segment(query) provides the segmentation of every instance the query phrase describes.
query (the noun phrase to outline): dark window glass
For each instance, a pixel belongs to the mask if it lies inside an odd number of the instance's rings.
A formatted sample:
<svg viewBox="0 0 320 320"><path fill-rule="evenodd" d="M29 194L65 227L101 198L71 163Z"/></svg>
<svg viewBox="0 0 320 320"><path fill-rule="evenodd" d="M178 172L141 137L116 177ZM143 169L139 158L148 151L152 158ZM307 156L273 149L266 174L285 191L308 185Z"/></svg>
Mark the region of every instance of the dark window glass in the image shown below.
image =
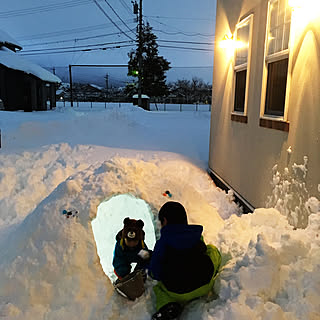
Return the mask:
<svg viewBox="0 0 320 320"><path fill-rule="evenodd" d="M243 70L241 71L236 72L235 92L235 94L234 111L243 112L244 112L245 98L246 84L246 80L247 70Z"/></svg>
<svg viewBox="0 0 320 320"><path fill-rule="evenodd" d="M268 69L267 90L266 95L265 114L270 115L283 116L284 114L285 99L286 93L287 76L288 68L288 59L284 59L279 61L273 62L268 64Z"/></svg>

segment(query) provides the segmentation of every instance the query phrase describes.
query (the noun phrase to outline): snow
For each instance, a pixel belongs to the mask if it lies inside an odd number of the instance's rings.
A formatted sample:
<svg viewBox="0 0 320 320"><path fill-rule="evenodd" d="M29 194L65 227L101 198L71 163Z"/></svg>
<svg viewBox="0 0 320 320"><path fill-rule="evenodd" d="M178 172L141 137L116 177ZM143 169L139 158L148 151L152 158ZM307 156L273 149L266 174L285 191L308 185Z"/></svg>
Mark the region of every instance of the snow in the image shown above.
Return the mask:
<svg viewBox="0 0 320 320"><path fill-rule="evenodd" d="M22 57L8 49L4 47L0 47L0 64L1 64L11 69L22 71L28 74L31 74L44 81L56 83L60 83L62 81L58 77L36 64Z"/></svg>
<svg viewBox="0 0 320 320"><path fill-rule="evenodd" d="M90 86L99 90L103 90L104 88L100 86L94 84L90 84Z"/></svg>
<svg viewBox="0 0 320 320"><path fill-rule="evenodd" d="M117 278L114 273L112 264L115 235L123 228L123 220L127 217L138 220L140 219L144 222L145 242L149 248L153 248L156 242L155 231L152 218L153 216L151 209L147 203L143 199L138 199L129 194L127 194L114 196L98 205L97 216L92 222L92 227L95 240L97 247L97 251L104 273L114 282ZM105 226L108 226L108 232L106 232ZM110 221L116 221L112 225Z"/></svg>
<svg viewBox="0 0 320 320"><path fill-rule="evenodd" d="M143 95L142 93L141 98L147 99L151 98L150 97L144 94ZM132 96L132 98L137 99L139 97L138 94L136 94Z"/></svg>
<svg viewBox="0 0 320 320"><path fill-rule="evenodd" d="M0 30L0 45L1 43L5 44L14 45L16 47L20 49L22 48L20 44L14 39L6 32L2 30Z"/></svg>
<svg viewBox="0 0 320 320"><path fill-rule="evenodd" d="M2 147L0 155L0 319L149 319L155 309L152 287L155 281L147 280L145 294L135 301L127 301L114 292L111 281L101 263L112 254L116 230L120 230L124 216L143 217L149 235L153 227L159 235L159 226L156 218L159 208L169 199L162 194L169 189L174 201L179 201L186 207L189 223L203 224L205 241L216 245L222 252L224 266L215 283L216 296L204 297L188 304L183 312L181 319L231 320L248 319L275 320L320 319L320 271L320 217L318 196L314 194L307 202L311 209L306 229L298 229L289 224L287 216L272 208L258 208L251 214L241 215L241 211L232 200L232 193L227 194L214 186L206 171L209 147L210 112L148 112L130 105L108 105L106 109L57 108L53 111L25 113L19 112L1 112ZM79 211L78 217L67 218L62 213L63 209ZM97 239L106 236L102 247ZM148 236L147 245L152 248L152 242ZM273 183L277 185L283 180L279 179ZM138 205L145 206L141 213Z"/></svg>

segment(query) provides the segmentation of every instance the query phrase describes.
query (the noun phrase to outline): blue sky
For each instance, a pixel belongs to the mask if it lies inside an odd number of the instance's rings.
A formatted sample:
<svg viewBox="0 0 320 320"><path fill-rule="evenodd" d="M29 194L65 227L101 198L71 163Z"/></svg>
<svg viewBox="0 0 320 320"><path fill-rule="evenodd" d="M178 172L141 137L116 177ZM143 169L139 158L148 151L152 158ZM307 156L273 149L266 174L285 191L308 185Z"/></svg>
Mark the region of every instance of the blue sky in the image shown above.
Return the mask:
<svg viewBox="0 0 320 320"><path fill-rule="evenodd" d="M127 54L134 43L130 40L135 38L134 32L136 27L135 16L132 12L131 0L31 0L22 2L21 0L1 0L0 26L23 46L26 58L34 61L45 67L55 71L60 77L68 78L68 64L126 64L128 60ZM159 1L151 0L143 0L143 7L144 20L149 22L158 38L159 53L171 62L172 69L168 72L168 80L187 79L193 76L198 76L211 83L213 60L213 46L214 36L216 0L163 0ZM123 81L126 73L126 68L117 69L91 68L74 68L74 80L90 76L89 81L99 83L104 82L103 78L108 72L109 78L109 83ZM119 45L121 48L111 48ZM82 51L89 48L92 51Z"/></svg>

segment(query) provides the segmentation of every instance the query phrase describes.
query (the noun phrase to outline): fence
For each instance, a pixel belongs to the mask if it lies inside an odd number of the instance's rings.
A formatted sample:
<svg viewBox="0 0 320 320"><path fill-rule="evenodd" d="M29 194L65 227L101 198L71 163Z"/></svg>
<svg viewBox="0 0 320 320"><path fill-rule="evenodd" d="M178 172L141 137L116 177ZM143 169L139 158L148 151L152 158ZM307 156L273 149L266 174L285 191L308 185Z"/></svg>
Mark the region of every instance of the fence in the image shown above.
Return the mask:
<svg viewBox="0 0 320 320"><path fill-rule="evenodd" d="M169 111L186 112L190 111L197 112L211 112L211 104L179 104L157 103L150 103L150 111ZM130 103L124 102L83 102L77 101L73 103L74 109L89 110L96 111L111 108L117 107L122 108L120 107L128 104L133 105ZM70 101L66 101L59 100L57 103L57 107L70 107L71 105Z"/></svg>

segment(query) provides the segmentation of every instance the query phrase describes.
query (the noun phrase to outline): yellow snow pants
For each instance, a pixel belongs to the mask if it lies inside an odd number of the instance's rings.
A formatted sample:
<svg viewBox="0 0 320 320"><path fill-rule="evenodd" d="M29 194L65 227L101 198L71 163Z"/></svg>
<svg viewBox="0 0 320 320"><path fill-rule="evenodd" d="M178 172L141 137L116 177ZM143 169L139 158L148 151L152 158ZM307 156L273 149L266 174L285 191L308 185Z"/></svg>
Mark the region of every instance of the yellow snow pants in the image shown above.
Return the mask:
<svg viewBox="0 0 320 320"><path fill-rule="evenodd" d="M160 280L153 288L156 298L156 307L157 311L162 307L167 304L171 302L178 302L183 304L196 298L207 295L212 289L220 267L221 263L221 255L218 249L214 246L209 244L207 247L207 254L213 262L214 268L214 273L209 283L206 284L190 292L180 294L168 291L162 282Z"/></svg>

